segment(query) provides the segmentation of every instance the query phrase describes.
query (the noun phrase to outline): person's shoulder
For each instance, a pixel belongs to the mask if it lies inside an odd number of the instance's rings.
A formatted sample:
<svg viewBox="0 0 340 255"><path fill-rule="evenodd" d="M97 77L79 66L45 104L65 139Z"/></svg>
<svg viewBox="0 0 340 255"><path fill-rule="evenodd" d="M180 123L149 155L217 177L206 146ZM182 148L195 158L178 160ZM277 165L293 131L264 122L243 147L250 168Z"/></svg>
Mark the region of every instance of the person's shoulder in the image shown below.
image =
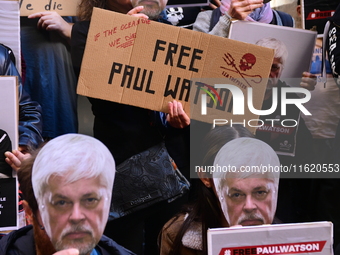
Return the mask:
<svg viewBox="0 0 340 255"><path fill-rule="evenodd" d="M100 240L98 244L98 247L101 249L102 255L134 255L136 254L128 250L122 246L118 244L107 236L103 235Z"/></svg>
<svg viewBox="0 0 340 255"><path fill-rule="evenodd" d="M333 16L329 18L327 19L333 22L337 25L340 26L340 4L339 4L336 9L336 10L333 15Z"/></svg>
<svg viewBox="0 0 340 255"><path fill-rule="evenodd" d="M0 254L7 254L5 255L16 254L31 255L35 254L35 245L34 240L33 229L32 225L29 225L24 227L17 230L11 232L0 239Z"/></svg>
<svg viewBox="0 0 340 255"><path fill-rule="evenodd" d="M207 11L202 11L198 13L196 20L200 18L211 18L213 11L211 10L205 10Z"/></svg>
<svg viewBox="0 0 340 255"><path fill-rule="evenodd" d="M274 20L274 24L284 26L291 27L295 27L295 22L293 17L289 14L281 11L275 10L274 9L272 10L274 15L273 20Z"/></svg>
<svg viewBox="0 0 340 255"><path fill-rule="evenodd" d="M170 227L170 226L174 225L178 227L178 226L180 227L183 223L185 220L187 216L187 214L182 213L178 215L177 215L172 218L164 225L163 229L166 228Z"/></svg>
<svg viewBox="0 0 340 255"><path fill-rule="evenodd" d="M6 53L7 52L7 48L5 47L6 46L0 43L0 50L1 54Z"/></svg>
<svg viewBox="0 0 340 255"><path fill-rule="evenodd" d="M5 45L0 43L0 55L1 61L0 59L1 63L0 64L3 65L7 62L6 61L10 60L10 52L12 52L10 48Z"/></svg>
<svg viewBox="0 0 340 255"><path fill-rule="evenodd" d="M172 240L174 240L177 234L183 225L184 222L186 218L186 214L180 214L172 218L163 226L162 231L162 235L166 235Z"/></svg>

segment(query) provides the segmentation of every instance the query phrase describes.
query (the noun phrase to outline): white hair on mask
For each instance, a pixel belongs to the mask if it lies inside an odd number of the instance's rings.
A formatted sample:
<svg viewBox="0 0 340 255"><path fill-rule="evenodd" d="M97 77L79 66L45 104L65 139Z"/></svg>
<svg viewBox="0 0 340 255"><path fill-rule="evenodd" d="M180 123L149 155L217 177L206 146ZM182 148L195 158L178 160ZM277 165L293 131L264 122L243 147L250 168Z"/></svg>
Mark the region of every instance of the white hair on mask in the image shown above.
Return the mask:
<svg viewBox="0 0 340 255"><path fill-rule="evenodd" d="M110 202L115 173L115 162L111 153L103 143L92 137L80 134L66 134L55 138L48 142L39 152L34 162L32 172L32 183L35 196L40 206L44 194L48 185L49 179L53 176L59 176L65 178L66 183L72 183L82 179L94 178L99 177L100 183L107 191L110 197L108 197Z"/></svg>
<svg viewBox="0 0 340 255"><path fill-rule="evenodd" d="M273 149L267 144L255 138L241 137L243 138L237 138L227 143L220 149L215 158L214 162L214 166L216 170L213 174L214 183L217 191L220 190L226 178L266 178L273 181L277 190L280 174L280 163L277 155ZM254 172L262 166L262 170L266 167L277 171L258 172ZM236 170L236 172L228 171L217 171L218 167L226 169ZM250 170L246 171L241 172L241 170Z"/></svg>
<svg viewBox="0 0 340 255"><path fill-rule="evenodd" d="M284 65L286 62L288 55L288 51L286 45L281 41L276 39L276 38L266 37L268 38L263 38L259 40L255 43L257 45L275 50L274 57L275 58L281 59L281 63Z"/></svg>
<svg viewBox="0 0 340 255"><path fill-rule="evenodd" d="M231 224L230 219L226 205L224 201L221 201L224 199L223 188L226 184L226 180L230 178L236 178L240 179L251 178L268 179L267 188L272 190L271 205L268 215L271 220L274 218L277 202L278 188L280 173L280 164L278 156L272 148L267 144L255 138L241 137L228 142L220 149L215 158L214 162L215 172L213 174L213 179L219 201L220 201L222 209L227 221ZM240 221L248 217L264 219L261 214L257 214L249 215L245 215L238 220ZM233 170L231 171L216 171L218 169L223 169L221 168ZM261 171L267 166L267 172Z"/></svg>

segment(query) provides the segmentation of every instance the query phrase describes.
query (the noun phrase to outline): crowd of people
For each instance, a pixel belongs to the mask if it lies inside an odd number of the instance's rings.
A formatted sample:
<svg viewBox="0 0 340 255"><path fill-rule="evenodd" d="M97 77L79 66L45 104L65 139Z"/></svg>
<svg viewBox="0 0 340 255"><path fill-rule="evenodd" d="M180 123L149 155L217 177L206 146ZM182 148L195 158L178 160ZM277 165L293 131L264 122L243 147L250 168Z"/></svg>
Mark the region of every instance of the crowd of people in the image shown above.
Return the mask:
<svg viewBox="0 0 340 255"><path fill-rule="evenodd" d="M5 130L0 130L0 178L12 177L12 168L17 173L28 225L0 238L0 254L17 255L47 254L62 255L72 254L91 255L120 254L155 255L207 254L207 238L206 233L209 228L320 221L332 221L334 225L334 248L340 243L340 217L330 193L340 194L339 179L282 179L279 172L255 173L218 173L210 174L202 170L198 171L198 178L190 178L190 145L201 149L199 166L232 165L238 168L245 166L270 165L339 164L340 124L335 124L340 118L340 109L330 105L335 113L329 116L334 124L326 133L313 128L313 120L300 117L300 108L292 104L287 109L287 115L282 116L280 106L269 116L258 117L265 123L270 119L287 118L299 124L287 138L275 133L258 129L254 134L241 125L223 126L212 128L210 124L191 120L180 102L174 100L168 103L168 113L160 112L89 97L94 117L93 136L78 134L76 82L79 76L94 7L116 12L227 38L233 19L282 26L294 27L295 21L289 14L275 10L261 0L215 0L206 8L166 8L167 0L80 0L76 17L62 17L55 12L40 12L21 19L22 54L25 63L23 83L15 65L15 58L8 47L0 44L0 75L18 76L19 126L19 146L15 151ZM161 201L142 209L114 219L109 217L112 213L111 201L117 169L137 155L160 144L164 144L175 165L190 182L190 190L174 199ZM280 90L289 87L281 78L288 54L286 46L277 38L268 37L255 42L260 46L275 50L271 68L262 108L267 110L275 100L281 105L280 93L272 94L273 88ZM340 55L336 48L340 14L340 4L330 22L329 39L326 44L330 59L329 75L334 75L331 97L337 92ZM302 73L300 86L309 90L314 90L321 70L310 69ZM276 144L283 143L288 139L294 140L295 148L293 155L276 155ZM192 132L198 129L205 132L196 141L190 141ZM324 113L315 113L312 118L328 123ZM327 155L321 157L321 151L329 144ZM136 171L145 166L136 164L130 167ZM322 90L316 89L315 97L321 96ZM299 98L296 94L291 93L290 99Z"/></svg>

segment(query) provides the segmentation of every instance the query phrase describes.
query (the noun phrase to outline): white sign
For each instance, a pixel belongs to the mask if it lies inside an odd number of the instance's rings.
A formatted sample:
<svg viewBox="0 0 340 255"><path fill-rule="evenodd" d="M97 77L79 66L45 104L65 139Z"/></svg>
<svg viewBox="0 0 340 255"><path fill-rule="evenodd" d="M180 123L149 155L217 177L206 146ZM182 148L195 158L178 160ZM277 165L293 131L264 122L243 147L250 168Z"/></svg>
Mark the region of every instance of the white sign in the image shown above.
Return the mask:
<svg viewBox="0 0 340 255"><path fill-rule="evenodd" d="M333 224L330 222L314 222L310 223L284 224L265 225L244 227L208 229L208 255L270 255L293 254L305 255L309 254L322 255L333 255Z"/></svg>

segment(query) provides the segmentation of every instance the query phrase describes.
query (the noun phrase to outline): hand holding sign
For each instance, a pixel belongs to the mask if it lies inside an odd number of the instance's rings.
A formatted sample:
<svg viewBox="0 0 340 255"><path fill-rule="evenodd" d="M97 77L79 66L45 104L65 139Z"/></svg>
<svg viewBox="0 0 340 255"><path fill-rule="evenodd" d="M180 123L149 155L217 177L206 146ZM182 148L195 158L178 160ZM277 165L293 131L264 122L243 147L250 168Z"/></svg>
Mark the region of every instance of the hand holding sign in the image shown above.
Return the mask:
<svg viewBox="0 0 340 255"><path fill-rule="evenodd" d="M73 25L67 22L56 12L51 11L47 11L45 12L41 12L32 14L27 17L30 18L40 18L37 24L38 28L43 29L47 29L45 30L50 31L54 30L59 32L61 36L65 37L65 38L69 39L71 36L72 27Z"/></svg>
<svg viewBox="0 0 340 255"><path fill-rule="evenodd" d="M303 72L302 77L300 84L301 87L304 88L308 89L308 90L312 91L314 90L317 83L317 76L308 72Z"/></svg>
<svg viewBox="0 0 340 255"><path fill-rule="evenodd" d="M25 154L18 150L13 150L12 152L6 151L8 152L5 152L6 159L5 159L8 164L16 171L18 171L21 165L21 162L26 159L30 157L32 155L29 153L25 153Z"/></svg>
<svg viewBox="0 0 340 255"><path fill-rule="evenodd" d="M142 6L138 6L130 10L127 14L131 16L132 16L139 18L143 18L148 19L150 18L146 15L142 13L139 13L145 8Z"/></svg>
<svg viewBox="0 0 340 255"><path fill-rule="evenodd" d="M184 128L189 125L190 125L190 119L183 109L181 102L177 102L175 99L173 102L170 102L168 103L169 113L167 116L167 120L169 124L173 127L178 128Z"/></svg>

